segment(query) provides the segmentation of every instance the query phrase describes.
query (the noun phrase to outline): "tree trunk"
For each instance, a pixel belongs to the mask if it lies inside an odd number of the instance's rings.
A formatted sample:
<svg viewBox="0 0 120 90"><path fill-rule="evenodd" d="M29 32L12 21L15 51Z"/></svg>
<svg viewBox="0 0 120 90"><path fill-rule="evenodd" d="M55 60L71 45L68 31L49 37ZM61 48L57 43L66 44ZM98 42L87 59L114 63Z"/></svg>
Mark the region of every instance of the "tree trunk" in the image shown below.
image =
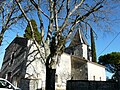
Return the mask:
<svg viewBox="0 0 120 90"><path fill-rule="evenodd" d="M49 68L46 64L46 90L55 90L55 77L56 69L53 69Z"/></svg>

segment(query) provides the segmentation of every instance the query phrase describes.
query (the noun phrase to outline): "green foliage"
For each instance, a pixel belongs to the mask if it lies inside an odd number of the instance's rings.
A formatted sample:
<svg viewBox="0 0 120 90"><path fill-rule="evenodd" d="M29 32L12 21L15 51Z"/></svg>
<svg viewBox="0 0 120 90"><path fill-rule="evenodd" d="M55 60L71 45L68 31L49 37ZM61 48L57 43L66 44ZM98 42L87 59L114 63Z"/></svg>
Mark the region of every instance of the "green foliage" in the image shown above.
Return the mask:
<svg viewBox="0 0 120 90"><path fill-rule="evenodd" d="M99 57L99 63L106 66L106 70L112 73L116 73L114 72L116 71L118 66L120 63L120 52L112 52L112 53L104 55Z"/></svg>
<svg viewBox="0 0 120 90"><path fill-rule="evenodd" d="M97 62L96 57L96 50L94 38L92 27L90 31L91 35L91 49L92 53L91 51L92 55L92 60L93 62Z"/></svg>
<svg viewBox="0 0 120 90"><path fill-rule="evenodd" d="M37 26L36 21L32 19L31 22L33 27L35 38L38 43L39 45L41 41L41 34L38 30ZM24 37L30 39L34 38L32 36L32 32L30 28L29 24L28 24L25 31Z"/></svg>

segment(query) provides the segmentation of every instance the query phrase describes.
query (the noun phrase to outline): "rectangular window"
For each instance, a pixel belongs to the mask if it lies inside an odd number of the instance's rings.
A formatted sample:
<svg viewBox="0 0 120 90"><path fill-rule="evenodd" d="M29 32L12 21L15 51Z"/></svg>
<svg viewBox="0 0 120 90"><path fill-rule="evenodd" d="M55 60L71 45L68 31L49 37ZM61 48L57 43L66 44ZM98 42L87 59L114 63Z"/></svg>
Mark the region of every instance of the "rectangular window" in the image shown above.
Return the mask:
<svg viewBox="0 0 120 90"><path fill-rule="evenodd" d="M93 76L93 80L95 81L95 76Z"/></svg>
<svg viewBox="0 0 120 90"><path fill-rule="evenodd" d="M13 51L10 57L10 60L9 65L11 66L13 64L14 60L14 53Z"/></svg>
<svg viewBox="0 0 120 90"><path fill-rule="evenodd" d="M55 78L55 82L58 83L58 75L56 73Z"/></svg>
<svg viewBox="0 0 120 90"><path fill-rule="evenodd" d="M101 82L101 78L100 76L100 80Z"/></svg>

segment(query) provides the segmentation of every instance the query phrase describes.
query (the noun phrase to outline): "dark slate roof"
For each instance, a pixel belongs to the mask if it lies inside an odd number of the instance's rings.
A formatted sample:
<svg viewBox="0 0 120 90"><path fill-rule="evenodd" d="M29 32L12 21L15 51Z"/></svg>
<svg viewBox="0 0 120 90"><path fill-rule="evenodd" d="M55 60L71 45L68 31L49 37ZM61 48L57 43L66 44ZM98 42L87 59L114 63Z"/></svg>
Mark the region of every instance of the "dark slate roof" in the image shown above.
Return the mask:
<svg viewBox="0 0 120 90"><path fill-rule="evenodd" d="M23 37L16 37L9 45L6 49L10 47L12 43L13 44L14 43L19 45L22 46L27 47L27 45L28 39Z"/></svg>
<svg viewBox="0 0 120 90"><path fill-rule="evenodd" d="M75 34L74 38L72 39L70 44L69 47L72 47L77 45L84 44L89 45L86 39L83 34L83 32L79 29L78 29Z"/></svg>

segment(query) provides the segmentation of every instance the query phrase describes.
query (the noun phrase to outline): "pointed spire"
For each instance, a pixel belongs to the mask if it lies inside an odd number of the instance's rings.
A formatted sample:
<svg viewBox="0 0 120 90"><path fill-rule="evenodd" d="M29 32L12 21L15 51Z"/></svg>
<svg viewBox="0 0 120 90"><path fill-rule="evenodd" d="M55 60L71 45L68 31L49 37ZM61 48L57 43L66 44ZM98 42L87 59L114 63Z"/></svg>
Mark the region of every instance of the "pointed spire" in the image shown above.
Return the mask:
<svg viewBox="0 0 120 90"><path fill-rule="evenodd" d="M69 47L73 47L81 44L85 44L88 45L88 43L84 36L82 30L81 32L80 27L76 32L74 38L72 39L70 44Z"/></svg>

